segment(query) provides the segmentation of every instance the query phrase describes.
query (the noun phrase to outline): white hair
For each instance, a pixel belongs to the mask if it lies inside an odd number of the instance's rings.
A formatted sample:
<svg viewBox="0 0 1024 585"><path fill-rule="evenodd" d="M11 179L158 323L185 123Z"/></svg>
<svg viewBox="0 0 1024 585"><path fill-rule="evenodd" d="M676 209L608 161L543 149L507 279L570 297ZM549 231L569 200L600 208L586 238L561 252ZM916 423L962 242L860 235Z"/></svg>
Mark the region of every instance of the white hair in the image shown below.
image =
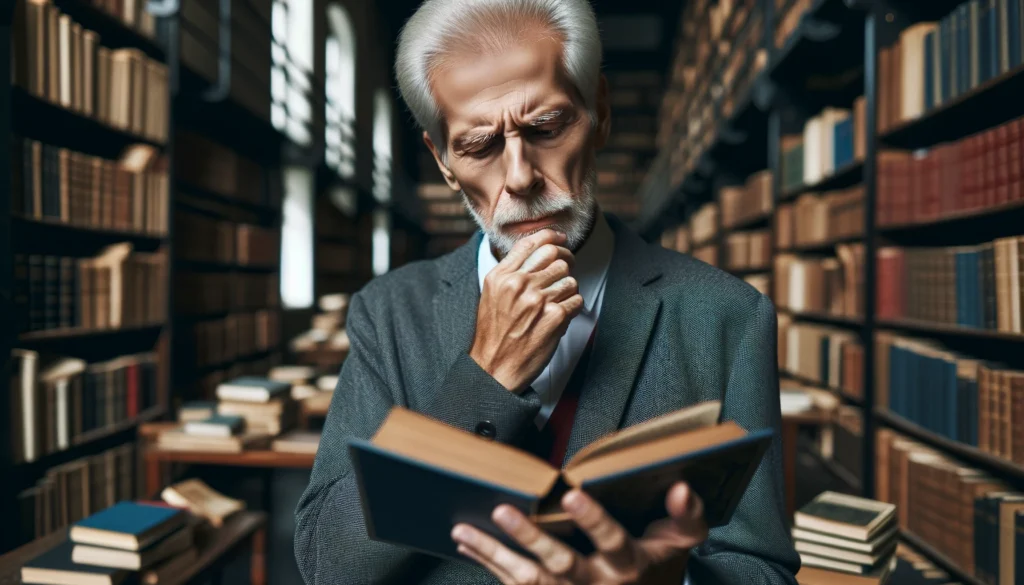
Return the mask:
<svg viewBox="0 0 1024 585"><path fill-rule="evenodd" d="M400 91L415 119L442 153L446 152L444 127L439 108L431 90L430 81L432 70L449 50L453 41L500 35L506 41L522 35L524 22L540 22L560 37L563 44L563 64L566 74L581 96L593 122L596 123L596 103L602 56L602 48L595 14L588 0L426 0L404 26L399 36L395 68Z"/></svg>

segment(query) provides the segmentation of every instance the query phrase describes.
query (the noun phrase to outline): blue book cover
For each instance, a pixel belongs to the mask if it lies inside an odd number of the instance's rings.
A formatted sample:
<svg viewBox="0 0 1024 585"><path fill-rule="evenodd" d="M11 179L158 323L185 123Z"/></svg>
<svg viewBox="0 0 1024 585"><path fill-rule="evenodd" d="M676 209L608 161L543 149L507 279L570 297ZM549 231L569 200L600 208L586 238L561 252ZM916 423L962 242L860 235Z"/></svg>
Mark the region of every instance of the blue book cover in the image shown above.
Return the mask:
<svg viewBox="0 0 1024 585"><path fill-rule="evenodd" d="M181 509L127 501L123 501L73 524L70 531L70 537L73 542L133 550L142 549L159 539L185 522L187 513ZM118 543L133 542L135 546L120 546L111 541L112 536Z"/></svg>
<svg viewBox="0 0 1024 585"><path fill-rule="evenodd" d="M957 252L955 255L955 277L954 281L955 285L956 311L956 321L958 325L962 326L967 324L969 320L967 313L967 296L965 292L967 280L967 272L964 252Z"/></svg>
<svg viewBox="0 0 1024 585"><path fill-rule="evenodd" d="M1024 60L1024 47L1022 47L1021 31L1022 23L1022 4L1024 4L1024 0L1006 0L1007 8L1007 24L1009 56L1010 70L1015 69L1020 66Z"/></svg>
<svg viewBox="0 0 1024 585"><path fill-rule="evenodd" d="M953 36L953 32L951 24L951 14L940 20L939 31L939 44L940 52L939 56L940 66L939 72L940 78L941 95L939 96L939 103L945 103L950 100L953 95L953 62L954 58L952 48Z"/></svg>
<svg viewBox="0 0 1024 585"><path fill-rule="evenodd" d="M74 543L68 540L64 540L60 544L28 561L21 568L22 583L54 583L53 577L60 575L61 581L71 583L77 582L106 583L117 585L125 582L132 574L129 570L75 563L71 560Z"/></svg>
<svg viewBox="0 0 1024 585"><path fill-rule="evenodd" d="M853 126L853 121L852 116L839 122L835 125L833 137L833 168L839 169L852 162L854 153Z"/></svg>
<svg viewBox="0 0 1024 585"><path fill-rule="evenodd" d="M624 467L617 465L602 472L574 474L571 461L562 473L550 468L554 483L547 483L548 471L543 472L534 489L512 489L507 485L531 483L529 479L486 480L402 454L361 438L351 441L348 448L354 467L368 536L376 541L394 544L443 558L461 558L450 535L453 525L466 522L497 538L513 550L524 552L491 521L492 510L501 503L512 505L528 516L549 512L558 514L560 497L575 484L600 502L629 531L638 536L652 520L665 517L664 499L671 484L684 479L704 501L706 521L711 528L727 524L774 435L769 428L679 455L667 455L653 464ZM543 526L585 554L593 549L582 533L563 522ZM587 459L586 466L605 457L615 458L615 452ZM515 468L532 478L533 474L520 468Z"/></svg>
<svg viewBox="0 0 1024 585"><path fill-rule="evenodd" d="M958 405L959 393L956 362L951 360L944 360L941 362L943 381L947 398L944 404L944 409L943 414L945 431L944 434L952 440L962 440L962 435L958 431Z"/></svg>

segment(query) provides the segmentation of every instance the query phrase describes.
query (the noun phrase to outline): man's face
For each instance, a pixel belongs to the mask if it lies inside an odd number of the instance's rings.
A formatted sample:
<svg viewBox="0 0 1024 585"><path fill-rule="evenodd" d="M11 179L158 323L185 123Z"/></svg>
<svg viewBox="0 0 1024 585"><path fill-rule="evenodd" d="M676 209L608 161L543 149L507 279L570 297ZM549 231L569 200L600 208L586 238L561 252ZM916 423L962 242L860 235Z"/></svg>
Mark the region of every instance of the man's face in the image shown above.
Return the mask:
<svg viewBox="0 0 1024 585"><path fill-rule="evenodd" d="M607 132L607 104L602 81L597 127L561 67L562 49L560 40L538 35L536 39L499 52L458 52L433 73L432 87L446 124L448 167L442 165L437 148L425 137L452 189L460 189L474 217L502 256L520 239L545 228L552 228L568 234L568 246L575 251L582 244L593 218L594 151L604 143Z"/></svg>

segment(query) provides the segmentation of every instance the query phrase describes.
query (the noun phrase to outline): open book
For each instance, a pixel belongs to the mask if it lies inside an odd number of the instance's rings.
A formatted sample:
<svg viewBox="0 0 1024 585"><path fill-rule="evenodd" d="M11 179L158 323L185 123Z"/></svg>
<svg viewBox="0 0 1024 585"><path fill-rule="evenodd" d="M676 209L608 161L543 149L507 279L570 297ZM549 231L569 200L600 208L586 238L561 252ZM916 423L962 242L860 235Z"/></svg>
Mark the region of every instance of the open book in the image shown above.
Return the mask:
<svg viewBox="0 0 1024 585"><path fill-rule="evenodd" d="M493 508L502 503L513 505L543 528L584 550L588 545L560 506L561 497L572 487L579 487L597 500L634 535L640 535L649 523L666 516L665 499L669 487L684 479L703 499L709 528L727 524L773 436L772 428L748 432L733 421L720 422L721 403L711 400L602 437L574 455L562 471L552 467L547 461L514 447L492 441L396 406L370 441L354 439L349 447L356 472L369 538L400 545L439 556L459 558L449 532L459 522L471 523L520 551L490 519Z"/></svg>

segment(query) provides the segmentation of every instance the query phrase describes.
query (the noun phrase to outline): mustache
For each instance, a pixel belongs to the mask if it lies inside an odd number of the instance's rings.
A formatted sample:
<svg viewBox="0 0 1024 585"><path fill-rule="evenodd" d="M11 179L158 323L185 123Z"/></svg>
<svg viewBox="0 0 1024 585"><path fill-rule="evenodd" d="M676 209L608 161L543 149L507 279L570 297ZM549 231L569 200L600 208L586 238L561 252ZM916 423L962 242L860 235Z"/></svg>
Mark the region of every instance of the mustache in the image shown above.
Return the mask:
<svg viewBox="0 0 1024 585"><path fill-rule="evenodd" d="M506 200L499 207L495 209L491 223L493 228L499 229L510 224L535 220L572 210L574 203L573 197L568 193L556 193L556 194L538 197L527 200Z"/></svg>

